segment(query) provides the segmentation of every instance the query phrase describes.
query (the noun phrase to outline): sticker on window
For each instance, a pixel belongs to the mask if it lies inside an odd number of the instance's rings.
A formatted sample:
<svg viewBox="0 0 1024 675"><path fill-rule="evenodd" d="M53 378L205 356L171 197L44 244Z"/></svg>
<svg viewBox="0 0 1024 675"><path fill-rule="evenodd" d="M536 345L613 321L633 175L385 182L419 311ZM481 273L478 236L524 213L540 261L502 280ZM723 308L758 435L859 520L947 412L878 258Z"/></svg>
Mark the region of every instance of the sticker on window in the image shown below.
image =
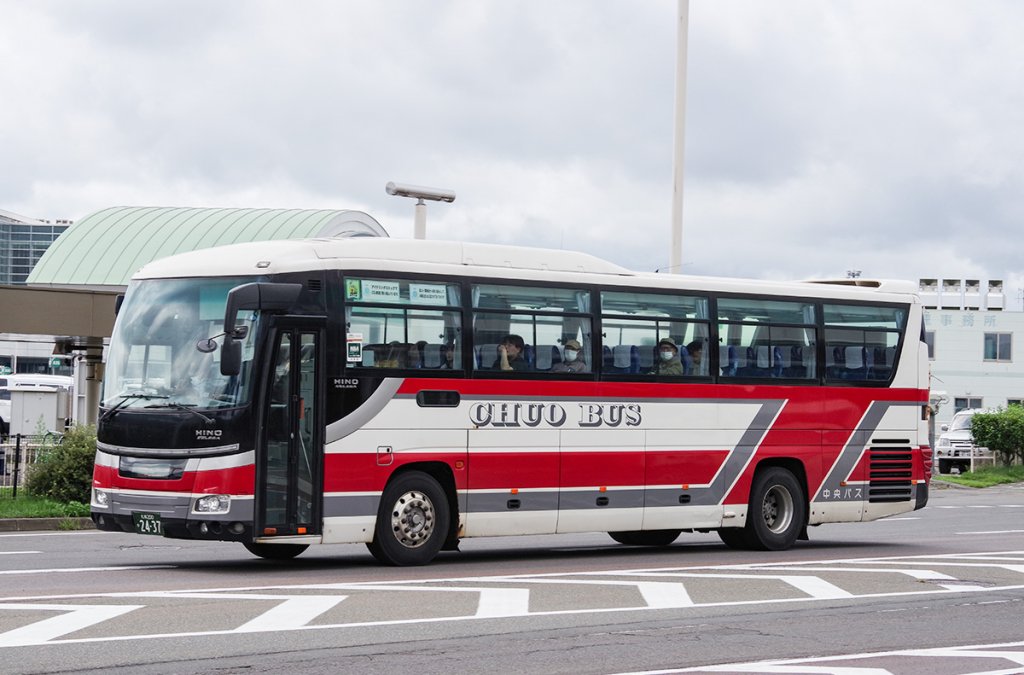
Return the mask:
<svg viewBox="0 0 1024 675"><path fill-rule="evenodd" d="M347 346L347 362L352 363L357 363L362 361L362 349L363 337L362 333L348 333L346 338Z"/></svg>
<svg viewBox="0 0 1024 675"><path fill-rule="evenodd" d="M446 285L442 284L425 284L409 283L410 302L417 304L436 305L444 306L448 304Z"/></svg>

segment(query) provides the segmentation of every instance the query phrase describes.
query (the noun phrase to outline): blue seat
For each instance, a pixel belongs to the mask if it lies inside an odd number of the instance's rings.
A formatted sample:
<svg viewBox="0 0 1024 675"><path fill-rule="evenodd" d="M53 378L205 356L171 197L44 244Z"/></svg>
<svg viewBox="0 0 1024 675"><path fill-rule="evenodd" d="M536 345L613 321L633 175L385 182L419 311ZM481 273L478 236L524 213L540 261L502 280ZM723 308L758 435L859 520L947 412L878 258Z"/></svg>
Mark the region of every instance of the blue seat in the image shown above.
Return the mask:
<svg viewBox="0 0 1024 675"><path fill-rule="evenodd" d="M637 373L639 369L639 355L637 347L633 345L616 345L611 350L610 358L606 358L604 371L609 373L618 374L630 374Z"/></svg>
<svg viewBox="0 0 1024 675"><path fill-rule="evenodd" d="M738 367L738 361L736 349L732 344L727 346L720 346L719 351L719 362L722 376L727 377L733 377L737 375Z"/></svg>
<svg viewBox="0 0 1024 675"><path fill-rule="evenodd" d="M534 366L537 371L549 371L556 364L562 362L561 353L556 345L542 345L535 348L535 357Z"/></svg>
<svg viewBox="0 0 1024 675"><path fill-rule="evenodd" d="M422 367L426 369L436 369L441 368L444 363L444 355L443 351L444 345L440 344L428 344L423 347L421 355Z"/></svg>
<svg viewBox="0 0 1024 675"><path fill-rule="evenodd" d="M642 346L638 347L638 372L645 373L653 372L657 358L658 347L656 346Z"/></svg>
<svg viewBox="0 0 1024 675"><path fill-rule="evenodd" d="M485 344L476 347L475 351L476 367L481 370L491 370L498 357L498 344Z"/></svg>

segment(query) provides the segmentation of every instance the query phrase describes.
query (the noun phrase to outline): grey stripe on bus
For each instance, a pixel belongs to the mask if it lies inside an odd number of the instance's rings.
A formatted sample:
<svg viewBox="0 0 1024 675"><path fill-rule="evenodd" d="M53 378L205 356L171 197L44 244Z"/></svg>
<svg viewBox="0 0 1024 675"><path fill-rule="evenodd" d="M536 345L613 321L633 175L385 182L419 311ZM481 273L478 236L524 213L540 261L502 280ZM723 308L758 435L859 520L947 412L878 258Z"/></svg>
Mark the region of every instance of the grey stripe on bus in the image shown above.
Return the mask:
<svg viewBox="0 0 1024 675"><path fill-rule="evenodd" d="M366 426L373 418L381 412L394 397L404 380L400 378L385 378L380 384L376 390L358 407L346 416L326 426L326 443L335 442Z"/></svg>
<svg viewBox="0 0 1024 675"><path fill-rule="evenodd" d="M191 514L192 497L175 495L165 496L146 494L120 494L112 493L110 515L130 515L135 512L159 513L164 518L225 521L253 521L253 499L232 499L229 512L220 514Z"/></svg>
<svg viewBox="0 0 1024 675"><path fill-rule="evenodd" d="M921 407L921 402L905 401L875 401L869 407L858 426L854 430L833 466L815 493L812 502L863 501L867 499L867 495L863 495L859 498L853 498L855 491L847 499L840 483L847 480L859 461L866 447L870 445L878 426L890 407L903 406ZM824 498L825 490L840 494L839 498L834 497ZM916 484L913 490L916 496Z"/></svg>

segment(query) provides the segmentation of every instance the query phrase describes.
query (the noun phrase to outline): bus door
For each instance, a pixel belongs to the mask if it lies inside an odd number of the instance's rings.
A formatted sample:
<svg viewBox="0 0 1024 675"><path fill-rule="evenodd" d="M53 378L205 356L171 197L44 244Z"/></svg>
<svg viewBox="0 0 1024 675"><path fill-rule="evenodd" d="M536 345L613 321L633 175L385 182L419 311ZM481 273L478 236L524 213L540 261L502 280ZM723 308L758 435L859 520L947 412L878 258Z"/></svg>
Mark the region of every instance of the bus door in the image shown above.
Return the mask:
<svg viewBox="0 0 1024 675"><path fill-rule="evenodd" d="M257 456L256 513L255 532L257 537L316 535L321 533L323 442L322 402L323 380L323 327L314 323L284 319L276 322L271 341L272 349L263 398Z"/></svg>

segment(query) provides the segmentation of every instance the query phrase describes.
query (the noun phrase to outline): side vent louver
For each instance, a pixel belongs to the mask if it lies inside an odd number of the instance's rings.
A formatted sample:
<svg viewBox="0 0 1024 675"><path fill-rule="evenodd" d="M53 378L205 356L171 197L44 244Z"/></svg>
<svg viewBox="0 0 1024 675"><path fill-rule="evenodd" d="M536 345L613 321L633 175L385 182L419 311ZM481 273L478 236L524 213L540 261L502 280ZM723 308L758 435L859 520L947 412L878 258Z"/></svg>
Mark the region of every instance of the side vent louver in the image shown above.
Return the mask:
<svg viewBox="0 0 1024 675"><path fill-rule="evenodd" d="M311 279L306 281L306 285L307 289L311 292L318 292L322 290L322 281L318 279Z"/></svg>
<svg viewBox="0 0 1024 675"><path fill-rule="evenodd" d="M869 503L897 502L910 501L913 495L912 468L912 452L910 448L879 448L873 447L868 450L870 454Z"/></svg>

